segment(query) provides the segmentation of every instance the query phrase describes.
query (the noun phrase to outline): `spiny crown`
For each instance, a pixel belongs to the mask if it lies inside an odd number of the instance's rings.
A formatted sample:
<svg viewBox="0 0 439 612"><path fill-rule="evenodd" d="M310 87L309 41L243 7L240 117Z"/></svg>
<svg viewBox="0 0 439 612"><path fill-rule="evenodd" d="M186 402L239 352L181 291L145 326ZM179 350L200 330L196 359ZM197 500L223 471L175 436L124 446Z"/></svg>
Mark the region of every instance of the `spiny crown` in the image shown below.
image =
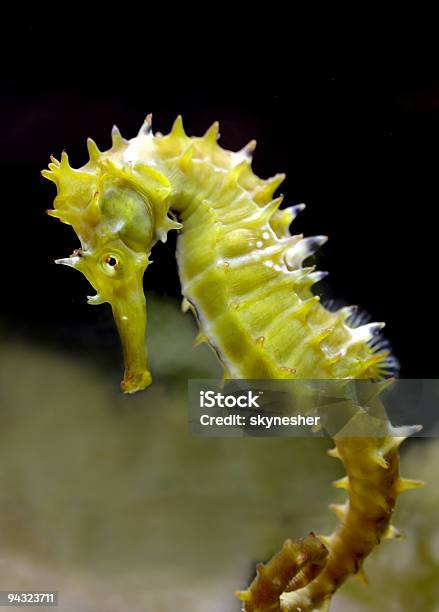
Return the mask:
<svg viewBox="0 0 439 612"><path fill-rule="evenodd" d="M219 123L215 121L201 137L188 136L184 129L182 117L178 115L169 134L163 135L159 133L155 134L156 146L161 158L165 160L174 160L177 167L184 173L188 172L193 166L193 162L208 159L211 166L218 170L222 170L227 177L224 187L234 184L245 190L252 198L255 204L265 208L272 200L274 193L285 179L285 174L279 173L268 179L262 179L255 174L252 169L252 154L256 147L256 140L252 140L239 151L230 151L218 145L219 133ZM276 198L276 205L270 206L272 214L280 205L282 198ZM288 216L282 216L282 226L285 230Z"/></svg>
<svg viewBox="0 0 439 612"><path fill-rule="evenodd" d="M123 138L115 125L112 131L112 147L106 151L100 151L93 139L86 140L90 159L82 168L75 169L70 166L67 153L63 151L60 162L52 156L48 170L43 170L42 175L57 185L58 194L54 202L54 209L47 211L49 215L58 218L63 222L72 226L83 244L88 246L120 236L132 242L136 250L144 250L151 247L157 240L166 241L168 230L181 228L181 224L168 217L171 184L165 175L146 161L147 156L142 156L142 161L136 161L130 153L130 144L147 151L152 145L151 116L148 116L135 139L128 141ZM145 207L151 218L151 223L142 229L141 217L145 212ZM114 191L119 192L120 208L118 211Z"/></svg>

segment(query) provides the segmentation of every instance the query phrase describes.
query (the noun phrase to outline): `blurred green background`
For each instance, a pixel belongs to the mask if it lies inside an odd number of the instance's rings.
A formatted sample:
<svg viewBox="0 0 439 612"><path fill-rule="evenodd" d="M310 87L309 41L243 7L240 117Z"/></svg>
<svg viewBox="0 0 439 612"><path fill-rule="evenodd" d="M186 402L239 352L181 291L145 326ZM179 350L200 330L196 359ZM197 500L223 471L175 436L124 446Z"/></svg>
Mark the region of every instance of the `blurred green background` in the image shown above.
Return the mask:
<svg viewBox="0 0 439 612"><path fill-rule="evenodd" d="M208 346L191 348L196 331L191 315L183 315L176 300L148 296L148 340L154 383L146 392L128 398L117 390L121 374L118 357L110 352L98 363L92 355L4 334L0 348L0 589L52 589L60 592L59 610L66 612L129 611L234 612L240 607L232 592L245 587L253 576L255 564L276 552L286 537L301 537L311 530L327 534L336 522L326 505L344 496L331 487L331 481L342 476L341 465L324 454L328 444L323 439L202 439L188 436L186 390L188 378L219 377L220 370ZM352 578L335 597L331 611L438 612L439 606L439 442L435 439L419 439L406 443L402 452L403 475L427 480L428 488L407 493L400 498L394 523L406 533L406 540L385 542L365 564L371 582L368 588Z"/></svg>

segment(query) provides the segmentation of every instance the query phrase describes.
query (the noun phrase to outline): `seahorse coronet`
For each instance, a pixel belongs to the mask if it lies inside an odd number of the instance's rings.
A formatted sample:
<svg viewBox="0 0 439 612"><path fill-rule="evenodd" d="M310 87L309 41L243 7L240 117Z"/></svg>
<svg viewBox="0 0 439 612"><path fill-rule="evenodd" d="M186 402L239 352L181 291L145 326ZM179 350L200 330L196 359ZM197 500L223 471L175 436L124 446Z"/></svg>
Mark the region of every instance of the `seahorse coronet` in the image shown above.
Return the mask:
<svg viewBox="0 0 439 612"><path fill-rule="evenodd" d="M97 293L88 299L91 304L110 303L120 335L125 359L125 372L121 387L126 394L142 390L151 383L145 343L146 313L143 278L154 243L166 240L169 230L178 230L177 257L183 297L182 310L193 312L201 330L194 344L205 343L212 347L224 367L224 378L264 379L273 378L385 379L394 373L398 365L381 333L383 324L363 320L355 307L327 308L311 288L325 277L309 260L328 238L323 235L307 237L290 233L290 226L305 207L303 203L283 208L283 196L275 196L286 175L281 173L264 180L252 171L252 155L257 142L251 141L236 153L218 145L219 125L215 122L202 137L187 136L180 115L168 134L153 133L151 115L147 116L136 137L128 140L113 126L111 148L102 152L90 138L87 142L89 161L79 169L72 168L64 151L59 161L53 157L43 176L54 182L58 193L49 214L72 226L82 245L69 257L56 260L83 272ZM364 578L362 562L383 538L400 538L390 519L399 493L423 485L420 481L400 478L398 448L403 440L419 431L418 426L395 428L387 421L376 436L353 437L340 432L334 436L335 447L327 453L343 462L347 475L333 484L347 491L346 503L330 505L339 522L330 536L309 536L303 540L288 540L269 563L257 567L257 576L248 589L239 593L244 610L258 612L326 610L335 591L352 573ZM384 380L365 401L377 402L388 381ZM356 419L369 419L367 412L360 407Z"/></svg>

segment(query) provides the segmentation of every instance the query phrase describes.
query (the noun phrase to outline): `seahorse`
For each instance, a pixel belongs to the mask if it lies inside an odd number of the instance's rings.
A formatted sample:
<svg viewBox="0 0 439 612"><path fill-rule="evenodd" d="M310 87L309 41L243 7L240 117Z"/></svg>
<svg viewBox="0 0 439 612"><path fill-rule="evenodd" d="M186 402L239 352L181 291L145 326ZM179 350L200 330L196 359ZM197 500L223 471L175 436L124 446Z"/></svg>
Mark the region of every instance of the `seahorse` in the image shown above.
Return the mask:
<svg viewBox="0 0 439 612"><path fill-rule="evenodd" d="M282 173L265 180L252 171L253 140L238 152L227 151L218 144L219 128L215 122L202 137L188 137L179 116L168 134L153 133L150 114L135 137L127 141L115 126L112 131L112 147L101 152L93 140L88 139L89 161L79 169L72 168L64 151L59 162L54 156L42 175L56 184L57 194L50 215L73 227L82 245L69 257L55 261L82 271L97 293L87 299L90 304L110 303L121 340L126 371L120 388L126 393L141 391L151 383L145 342L146 316L143 275L150 262L150 253L157 241L166 241L169 230L178 230L177 257L184 310L192 310L200 329L197 341L209 343L221 362L226 379L387 379L396 363L380 334L383 323L358 324L352 307L329 310L311 289L325 274L306 262L327 239L323 236L306 237L290 234L290 226L304 205L281 207L283 196L274 196L285 177ZM331 536L311 536L299 541L287 541L281 551L265 566L259 563L256 578L248 589L238 593L245 611L301 611L326 610L335 591L352 574L361 573L363 561L382 539L399 537L390 520L399 492L423 485L418 481L400 478L398 445L418 427L393 428L389 421L385 434L375 437L334 437L335 447L328 453L343 462L347 475L334 484L348 491L346 504L331 506L340 521Z"/></svg>

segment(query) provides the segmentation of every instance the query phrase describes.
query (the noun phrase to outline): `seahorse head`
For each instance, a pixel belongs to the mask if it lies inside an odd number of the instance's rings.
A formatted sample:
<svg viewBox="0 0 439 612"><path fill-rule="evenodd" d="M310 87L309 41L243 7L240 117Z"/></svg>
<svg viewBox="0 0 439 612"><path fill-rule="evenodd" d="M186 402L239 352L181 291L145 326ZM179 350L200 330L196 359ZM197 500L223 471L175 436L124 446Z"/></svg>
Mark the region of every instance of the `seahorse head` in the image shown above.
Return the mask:
<svg viewBox="0 0 439 612"><path fill-rule="evenodd" d="M170 185L165 175L145 162L135 164L131 160L130 142L125 141L117 130L113 129L113 147L108 151L100 152L93 141L88 141L90 161L80 169L73 169L69 163L67 155L64 151L59 162L53 157L48 169L41 173L56 184L58 193L49 214L72 226L82 244L70 257L59 259L55 262L70 266L82 272L96 291L96 295L88 297L88 304L110 303L122 342L125 364L125 375L121 385L125 392L132 393L146 387L152 380L148 370L145 341L146 321L146 306L143 288L143 274L149 263L149 255L154 244L159 240L165 241L168 229L179 229L180 224L168 217ZM144 127L134 145L148 148L152 135Z"/></svg>

